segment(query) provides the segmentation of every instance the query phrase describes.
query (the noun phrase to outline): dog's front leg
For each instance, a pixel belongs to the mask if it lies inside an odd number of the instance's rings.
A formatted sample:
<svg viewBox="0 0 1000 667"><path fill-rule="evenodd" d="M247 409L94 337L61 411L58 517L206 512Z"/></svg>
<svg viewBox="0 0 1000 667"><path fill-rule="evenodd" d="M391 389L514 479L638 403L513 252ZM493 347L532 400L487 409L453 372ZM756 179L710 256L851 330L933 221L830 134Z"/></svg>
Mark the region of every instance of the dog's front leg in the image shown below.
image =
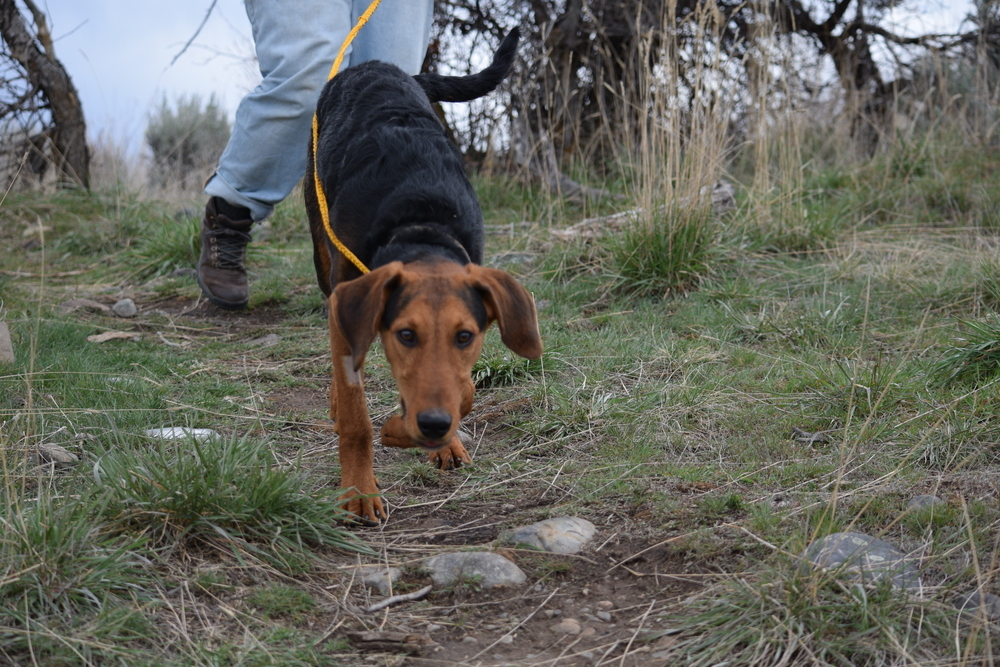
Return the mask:
<svg viewBox="0 0 1000 667"><path fill-rule="evenodd" d="M428 451L428 458L430 463L441 469L446 470L456 469L463 464L472 464L472 459L456 433L446 444L439 449L432 451ZM403 416L394 414L382 427L380 436L383 446L398 448L408 448L421 447L405 431Z"/></svg>
<svg viewBox="0 0 1000 667"><path fill-rule="evenodd" d="M339 434L339 459L341 467L341 486L345 491L341 498L345 503L345 509L365 522L374 524L387 516L382 500L378 496L378 487L373 468L373 430L368 411L363 388L362 370L355 370L350 347L336 321L335 296L331 296L329 322L333 375L330 397L331 418L336 419L336 429Z"/></svg>

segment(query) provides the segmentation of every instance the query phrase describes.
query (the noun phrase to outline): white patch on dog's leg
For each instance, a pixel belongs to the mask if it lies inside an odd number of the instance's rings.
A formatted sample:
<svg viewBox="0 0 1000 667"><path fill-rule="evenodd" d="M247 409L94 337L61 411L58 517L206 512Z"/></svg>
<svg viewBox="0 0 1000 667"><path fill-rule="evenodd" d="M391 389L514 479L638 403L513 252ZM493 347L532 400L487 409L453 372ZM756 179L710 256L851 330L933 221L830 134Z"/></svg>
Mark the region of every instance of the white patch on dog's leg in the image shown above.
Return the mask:
<svg viewBox="0 0 1000 667"><path fill-rule="evenodd" d="M361 386L361 372L354 369L353 357L349 355L344 355L342 359L343 364L347 380L351 384L357 386Z"/></svg>

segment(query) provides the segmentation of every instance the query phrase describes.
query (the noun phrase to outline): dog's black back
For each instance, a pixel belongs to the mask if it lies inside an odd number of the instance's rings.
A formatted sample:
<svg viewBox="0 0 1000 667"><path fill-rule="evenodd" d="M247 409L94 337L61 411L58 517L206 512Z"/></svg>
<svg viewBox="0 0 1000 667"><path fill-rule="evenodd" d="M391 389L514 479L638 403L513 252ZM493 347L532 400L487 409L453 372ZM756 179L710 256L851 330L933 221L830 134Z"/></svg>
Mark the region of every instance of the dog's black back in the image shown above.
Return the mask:
<svg viewBox="0 0 1000 667"><path fill-rule="evenodd" d="M491 92L511 70L519 34L515 28L502 42L490 66L478 74L462 77L431 75L410 76L391 64L373 61L346 69L327 83L318 100L319 137L316 147L316 166L326 194L332 225L338 237L371 270L394 260L409 261L430 254L441 255L460 262L482 263L484 239L482 214L460 153L447 137L430 104L434 101L468 101ZM332 275L332 262L322 261L317 248L316 264L321 287L328 294L333 285L352 273ZM327 236L315 210L309 210L315 245ZM307 208L316 208L310 176L307 172Z"/></svg>

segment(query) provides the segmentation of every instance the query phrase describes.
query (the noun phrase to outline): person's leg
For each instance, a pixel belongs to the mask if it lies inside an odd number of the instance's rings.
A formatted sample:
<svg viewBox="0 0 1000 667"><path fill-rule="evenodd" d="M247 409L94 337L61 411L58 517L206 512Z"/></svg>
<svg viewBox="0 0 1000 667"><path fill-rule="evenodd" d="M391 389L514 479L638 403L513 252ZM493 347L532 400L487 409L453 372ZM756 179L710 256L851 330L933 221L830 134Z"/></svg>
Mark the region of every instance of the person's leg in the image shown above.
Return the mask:
<svg viewBox="0 0 1000 667"><path fill-rule="evenodd" d="M337 51L350 28L352 0L300 0L292 5L278 0L244 0L250 22L263 81L240 102L231 136L215 173L204 187L208 198L201 231L201 254L197 268L198 281L204 294L214 305L229 309L244 309L249 302L249 286L245 268L245 253L253 223L267 217L277 203L286 197L304 173L309 129L315 103Z"/></svg>
<svg viewBox="0 0 1000 667"><path fill-rule="evenodd" d="M329 69L341 44L351 27L351 0L299 0L292 4L280 0L246 0L246 9L251 22L258 60L263 80L239 105L231 138L221 157L218 169L205 188L206 195L221 197L231 204L249 208L254 221L260 221L270 213L274 206L288 195L305 171L306 149L311 119L319 92L326 81Z"/></svg>
<svg viewBox="0 0 1000 667"><path fill-rule="evenodd" d="M433 0L382 0L369 21L361 30L353 42L349 60L345 57L344 67L372 60L379 60L397 65L409 74L414 75L419 72L426 53L433 20ZM353 0L352 26L370 4L370 0Z"/></svg>
<svg viewBox="0 0 1000 667"><path fill-rule="evenodd" d="M267 217L278 202L285 198L304 175L310 124L318 94L326 82L332 64L343 41L368 3L364 0L300 0L293 5L277 0L245 0L263 80L261 84L240 102L233 131L215 173L204 189L209 198L202 224L202 251L198 266L198 280L207 298L218 306L231 309L245 308L249 299L249 287L243 262L252 224ZM345 55L344 67L376 58L396 63L411 73L418 72L425 52L432 19L433 0L384 0Z"/></svg>

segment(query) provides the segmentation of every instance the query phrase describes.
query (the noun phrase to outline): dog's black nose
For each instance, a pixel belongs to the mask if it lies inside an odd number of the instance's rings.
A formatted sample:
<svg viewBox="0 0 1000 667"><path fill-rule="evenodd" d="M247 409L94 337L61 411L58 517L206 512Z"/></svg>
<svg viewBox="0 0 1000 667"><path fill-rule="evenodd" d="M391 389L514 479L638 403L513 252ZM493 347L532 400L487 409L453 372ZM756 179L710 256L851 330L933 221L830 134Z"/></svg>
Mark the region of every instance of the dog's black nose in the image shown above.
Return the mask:
<svg viewBox="0 0 1000 667"><path fill-rule="evenodd" d="M428 409L417 414L417 424L421 434L429 439L436 440L441 438L446 435L452 424L452 419L449 413L441 409Z"/></svg>

